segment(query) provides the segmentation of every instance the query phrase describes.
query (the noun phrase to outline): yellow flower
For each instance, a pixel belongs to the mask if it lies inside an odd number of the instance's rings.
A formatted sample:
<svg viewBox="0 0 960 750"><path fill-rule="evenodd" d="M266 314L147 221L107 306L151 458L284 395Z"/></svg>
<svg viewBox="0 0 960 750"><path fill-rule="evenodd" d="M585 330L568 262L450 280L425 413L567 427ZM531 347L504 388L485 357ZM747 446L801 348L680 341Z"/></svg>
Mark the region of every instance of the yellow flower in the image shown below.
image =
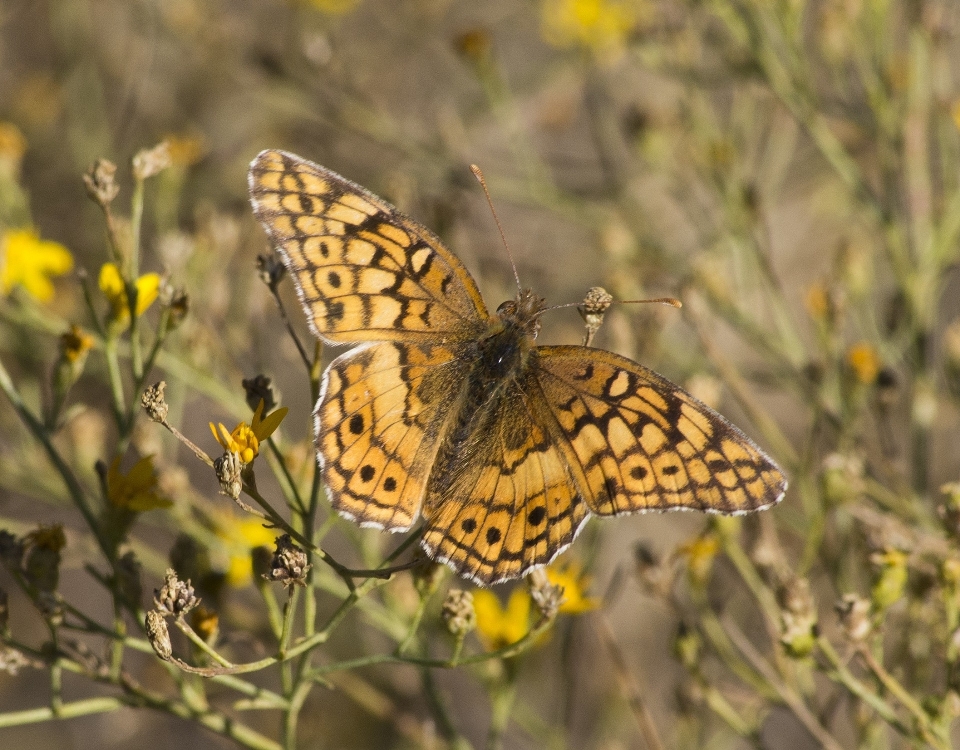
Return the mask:
<svg viewBox="0 0 960 750"><path fill-rule="evenodd" d="M197 163L205 156L208 150L208 145L202 137L170 134L163 138L167 144L171 162L175 165L186 167Z"/></svg>
<svg viewBox="0 0 960 750"><path fill-rule="evenodd" d="M7 122L0 122L0 162L4 162L12 165L15 167L19 166L21 160L26 150L27 144L26 140L22 133L14 124Z"/></svg>
<svg viewBox="0 0 960 750"><path fill-rule="evenodd" d="M87 352L91 349L94 343L94 338L80 327L74 323L71 328L60 336L60 345L61 355L65 361L72 364L86 357Z"/></svg>
<svg viewBox="0 0 960 750"><path fill-rule="evenodd" d="M288 411L287 407L282 407L271 412L266 418L261 420L261 415L264 408L264 403L261 399L249 426L244 422L239 423L232 432L228 432L225 426L221 422L216 426L212 423L208 423L214 436L226 452L234 452L238 454L242 463L250 464L259 453L259 444L273 433L279 426Z"/></svg>
<svg viewBox="0 0 960 750"><path fill-rule="evenodd" d="M559 48L579 46L600 54L616 57L622 52L629 34L641 20L642 10L637 8L637 4L614 0L544 0L541 4L541 26L544 39L550 44Z"/></svg>
<svg viewBox="0 0 960 750"><path fill-rule="evenodd" d="M856 379L867 386L876 381L880 368L880 361L876 349L868 343L860 342L849 349L847 353L847 363Z"/></svg>
<svg viewBox="0 0 960 750"><path fill-rule="evenodd" d="M41 239L33 229L19 229L6 232L0 239L0 291L7 295L15 285L21 285L29 295L41 302L48 302L54 297L54 288L48 276L67 274L73 267L73 258L67 248L56 242Z"/></svg>
<svg viewBox="0 0 960 750"><path fill-rule="evenodd" d="M713 562L719 550L719 540L714 534L705 534L679 548L679 552L688 558L688 571L692 580L697 583L705 582L712 568Z"/></svg>
<svg viewBox="0 0 960 750"><path fill-rule="evenodd" d="M46 525L41 525L35 530L26 535L25 540L29 545L58 552L65 546L66 542L65 536L62 525L58 524L48 526Z"/></svg>
<svg viewBox="0 0 960 750"><path fill-rule="evenodd" d="M488 650L495 651L517 642L527 634L530 626L531 598L526 588L518 587L511 594L505 608L501 605L499 598L491 590L483 589L475 591L473 597L477 631L482 641Z"/></svg>
<svg viewBox="0 0 960 750"><path fill-rule="evenodd" d="M831 312L831 303L828 290L824 284L819 282L812 285L807 292L805 301L807 310L813 319L818 320L825 320Z"/></svg>
<svg viewBox="0 0 960 750"><path fill-rule="evenodd" d="M251 552L258 547L272 547L275 543L277 532L265 527L262 519L251 517L239 518L232 515L225 515L218 525L217 533L224 541L228 549L229 560L227 566L226 576L228 584L235 587L245 586L252 580L253 570Z"/></svg>
<svg viewBox="0 0 960 750"><path fill-rule="evenodd" d="M883 611L902 598L908 579L907 554L899 550L890 548L881 553L874 553L871 557L871 562L879 566L879 570L875 576L871 592L872 604L877 611Z"/></svg>
<svg viewBox="0 0 960 750"><path fill-rule="evenodd" d="M153 456L146 456L137 461L125 475L120 470L120 456L117 456L110 465L106 479L108 500L117 508L138 512L171 506L172 502L156 493L158 479L153 463Z"/></svg>
<svg viewBox="0 0 960 750"><path fill-rule="evenodd" d="M563 600L558 611L567 614L579 614L599 607L600 603L598 598L585 596L590 583L590 577L583 575L578 563L572 561L564 565L551 565L546 570L547 577L552 585L562 587L563 591Z"/></svg>
<svg viewBox="0 0 960 750"><path fill-rule="evenodd" d="M99 277L99 287L111 305L111 316L113 320L122 321L129 317L129 304L125 286L119 270L114 263L107 263L102 266ZM139 277L136 282L137 298L136 313L138 317L143 314L156 299L159 293L160 277L157 273L148 273Z"/></svg>
<svg viewBox="0 0 960 750"><path fill-rule="evenodd" d="M951 109L951 114L954 123L958 130L960 130L960 100L957 100L952 104Z"/></svg>

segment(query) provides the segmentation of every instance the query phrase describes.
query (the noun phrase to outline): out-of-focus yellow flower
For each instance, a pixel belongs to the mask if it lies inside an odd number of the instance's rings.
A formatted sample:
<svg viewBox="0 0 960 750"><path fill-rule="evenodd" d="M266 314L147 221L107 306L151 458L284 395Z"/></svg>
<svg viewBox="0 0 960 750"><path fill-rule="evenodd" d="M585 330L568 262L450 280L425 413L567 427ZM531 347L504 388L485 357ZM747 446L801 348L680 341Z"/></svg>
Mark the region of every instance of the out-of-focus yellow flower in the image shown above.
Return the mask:
<svg viewBox="0 0 960 750"><path fill-rule="evenodd" d="M530 627L531 599L529 592L524 587L518 587L510 595L506 607L502 606L498 597L489 589L481 589L474 592L473 601L476 618L476 627L481 640L489 651L495 651L517 642L528 632Z"/></svg>
<svg viewBox="0 0 960 750"><path fill-rule="evenodd" d="M251 552L258 547L273 547L278 533L265 527L262 519L251 517L239 517L228 515L222 518L218 524L217 534L224 540L228 548L229 560L226 573L227 583L234 587L241 587L246 585L252 580L253 568Z"/></svg>
<svg viewBox="0 0 960 750"><path fill-rule="evenodd" d="M956 100L953 104L951 108L951 115L954 123L958 130L960 130L960 100Z"/></svg>
<svg viewBox="0 0 960 750"><path fill-rule="evenodd" d="M0 162L11 165L15 168L18 167L26 150L27 142L21 131L14 124L7 122L0 122Z"/></svg>
<svg viewBox="0 0 960 750"><path fill-rule="evenodd" d="M168 134L164 137L172 164L183 167L190 166L200 161L206 154L208 150L207 144L202 137L196 136Z"/></svg>
<svg viewBox="0 0 960 750"><path fill-rule="evenodd" d="M900 599L904 593L908 579L907 554L900 550L891 548L882 552L871 555L871 562L879 566L871 591L871 600L874 607L877 611L882 611L888 608Z"/></svg>
<svg viewBox="0 0 960 750"><path fill-rule="evenodd" d="M310 5L322 12L333 15L341 15L352 11L358 4L360 0L309 0Z"/></svg>
<svg viewBox="0 0 960 750"><path fill-rule="evenodd" d="M856 380L866 385L870 385L875 382L880 370L880 360L876 349L868 343L860 342L849 349L846 356L847 363Z"/></svg>
<svg viewBox="0 0 960 750"><path fill-rule="evenodd" d="M260 418L265 405L262 400L254 413L250 426L243 422L237 425L232 432L228 432L225 426L221 422L216 425L209 423L212 432L215 438L225 451L237 453L242 463L247 464L251 463L259 453L259 444L273 433L279 426L288 411L288 407L282 407L273 411L265 419Z"/></svg>
<svg viewBox="0 0 960 750"><path fill-rule="evenodd" d="M19 229L6 232L0 239L0 289L6 296L16 284L23 287L26 292L41 302L48 302L54 297L54 287L48 277L68 273L73 267L73 258L67 248L56 242L41 239L33 229Z"/></svg>
<svg viewBox="0 0 960 750"><path fill-rule="evenodd" d="M214 611L206 608L201 605L190 611L188 615L188 621L190 625L194 630L205 642L212 643L219 630L219 615Z"/></svg>
<svg viewBox="0 0 960 750"><path fill-rule="evenodd" d="M66 362L73 364L85 357L88 351L92 348L94 341L93 337L78 325L72 324L70 329L61 335L60 340L60 347L61 355Z"/></svg>
<svg viewBox="0 0 960 750"><path fill-rule="evenodd" d="M57 552L63 549L66 543L65 535L61 524L54 524L49 526L41 524L38 528L26 535L25 540L29 545Z"/></svg>
<svg viewBox="0 0 960 750"><path fill-rule="evenodd" d="M682 546L678 551L687 558L689 575L694 582L699 583L705 582L712 568L713 562L719 550L719 540L714 534L705 534Z"/></svg>
<svg viewBox="0 0 960 750"><path fill-rule="evenodd" d="M114 321L126 321L129 317L129 304L125 286L118 267L113 263L108 262L102 266L99 277L99 287L111 305L111 316ZM136 313L138 317L144 313L157 298L160 284L160 276L156 273L148 273L139 277L136 282L137 296Z"/></svg>
<svg viewBox="0 0 960 750"><path fill-rule="evenodd" d="M623 51L628 36L645 15L643 3L618 0L544 0L541 4L541 26L543 38L551 45L560 48L579 46L606 57L617 57Z"/></svg>
<svg viewBox="0 0 960 750"><path fill-rule="evenodd" d="M598 598L586 596L586 592L591 580L589 576L584 575L578 563L570 562L564 565L552 565L546 568L546 575L552 585L562 587L563 591L563 600L558 611L565 614L578 614L595 609L601 604Z"/></svg>
<svg viewBox="0 0 960 750"><path fill-rule="evenodd" d="M831 304L828 291L822 283L815 283L808 289L805 301L807 310L811 317L816 320L825 320L831 311Z"/></svg>
<svg viewBox="0 0 960 750"><path fill-rule="evenodd" d="M137 461L125 475L120 470L120 456L116 456L108 469L106 480L108 500L117 508L140 512L172 506L172 501L159 495L157 491L158 479L153 463L153 456L146 456Z"/></svg>

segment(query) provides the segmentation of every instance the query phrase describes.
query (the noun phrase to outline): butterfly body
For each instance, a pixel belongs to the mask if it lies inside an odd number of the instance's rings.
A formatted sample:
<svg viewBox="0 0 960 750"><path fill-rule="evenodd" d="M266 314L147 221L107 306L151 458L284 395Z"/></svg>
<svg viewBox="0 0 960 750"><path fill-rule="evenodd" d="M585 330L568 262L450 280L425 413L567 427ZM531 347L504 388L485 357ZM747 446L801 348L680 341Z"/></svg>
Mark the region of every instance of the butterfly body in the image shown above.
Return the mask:
<svg viewBox="0 0 960 750"><path fill-rule="evenodd" d="M335 510L362 525L405 532L421 517L426 525L421 543L429 555L481 585L514 579L548 562L569 545L590 515L616 515L653 510L690 509L735 514L767 508L781 499L787 484L778 467L736 427L672 383L635 362L611 353L583 346L536 346L544 300L526 289L489 315L474 281L460 261L430 231L369 192L325 168L284 152L263 151L251 165L250 182L253 207L290 271L313 332L326 342L361 344L334 360L325 372L315 415L317 450L328 497Z"/></svg>

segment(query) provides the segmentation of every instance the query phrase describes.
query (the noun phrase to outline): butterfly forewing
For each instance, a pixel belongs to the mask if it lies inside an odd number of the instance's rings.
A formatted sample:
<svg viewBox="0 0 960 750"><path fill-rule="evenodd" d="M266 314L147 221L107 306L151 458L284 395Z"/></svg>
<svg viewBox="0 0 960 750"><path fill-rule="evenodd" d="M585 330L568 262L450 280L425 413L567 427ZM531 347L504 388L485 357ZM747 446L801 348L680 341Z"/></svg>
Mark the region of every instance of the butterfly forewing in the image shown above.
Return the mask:
<svg viewBox="0 0 960 750"><path fill-rule="evenodd" d="M249 177L253 211L267 231L293 277L302 304L315 334L328 342L465 340L479 335L489 325L489 317L475 282L458 259L429 231L382 200L330 170L281 151L263 151L251 165Z"/></svg>
<svg viewBox="0 0 960 750"><path fill-rule="evenodd" d="M601 516L652 510L688 509L735 514L763 509L780 501L786 488L785 478L775 463L735 426L671 382L632 361L606 351L576 346L538 347L536 368L544 402L559 426L568 459L584 491L591 511Z"/></svg>

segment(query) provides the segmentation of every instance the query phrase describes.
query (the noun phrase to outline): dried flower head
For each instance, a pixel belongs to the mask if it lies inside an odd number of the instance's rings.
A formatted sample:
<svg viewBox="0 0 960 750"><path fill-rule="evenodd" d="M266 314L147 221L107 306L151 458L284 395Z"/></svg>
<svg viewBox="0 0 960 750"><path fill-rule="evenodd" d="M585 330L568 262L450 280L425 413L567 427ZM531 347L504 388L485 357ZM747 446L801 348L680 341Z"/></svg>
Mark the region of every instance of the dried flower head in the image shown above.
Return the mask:
<svg viewBox="0 0 960 750"><path fill-rule="evenodd" d="M160 381L146 388L141 396L141 405L151 420L160 423L165 423L168 413L168 406L165 401L164 394L166 385L165 381Z"/></svg>
<svg viewBox="0 0 960 750"><path fill-rule="evenodd" d="M257 258L257 266L258 274L263 282L275 293L276 289L286 272L286 268L277 253L270 253L268 254L260 254Z"/></svg>
<svg viewBox="0 0 960 750"><path fill-rule="evenodd" d="M601 287L593 287L588 292L584 300L577 309L584 321L586 328L585 345L589 345L601 326L606 312L613 301L613 297Z"/></svg>
<svg viewBox="0 0 960 750"><path fill-rule="evenodd" d="M164 140L155 147L139 151L133 158L133 172L136 180L141 181L153 176L167 168L173 163L168 142Z"/></svg>
<svg viewBox="0 0 960 750"><path fill-rule="evenodd" d="M465 635L476 628L476 613L474 608L473 593L459 589L450 589L442 605L441 616L450 633L458 637Z"/></svg>
<svg viewBox="0 0 960 750"><path fill-rule="evenodd" d="M83 179L88 194L92 200L102 207L107 207L117 196L119 188L115 181L116 165L105 159L98 159L88 170Z"/></svg>
<svg viewBox="0 0 960 750"><path fill-rule="evenodd" d="M817 634L817 612L808 579L794 578L785 583L778 592L778 599L781 606L781 620L782 628L781 641L790 655L796 658L806 657L813 651Z"/></svg>
<svg viewBox="0 0 960 750"><path fill-rule="evenodd" d="M276 538L276 548L270 566L270 572L265 576L269 581L280 582L287 587L294 585L305 586L307 574L311 567L306 553L294 543L288 533Z"/></svg>
<svg viewBox="0 0 960 750"><path fill-rule="evenodd" d="M189 580L185 583L179 580L176 573L173 569L167 569L163 585L159 590L155 590L154 604L162 615L179 617L187 613L198 605L201 601L196 597L194 589Z"/></svg>
<svg viewBox="0 0 960 750"><path fill-rule="evenodd" d="M870 617L870 604L868 600L854 593L846 593L842 597L834 607L839 617L845 633L852 642L862 642L869 635L872 628Z"/></svg>
<svg viewBox="0 0 960 750"><path fill-rule="evenodd" d="M221 493L235 500L239 498L243 486L242 471L244 465L238 453L234 451L227 451L214 461L214 469L220 485Z"/></svg>
<svg viewBox="0 0 960 750"><path fill-rule="evenodd" d="M554 584L543 569L536 569L528 577L531 598L544 618L551 619L555 617L566 600L563 586Z"/></svg>

